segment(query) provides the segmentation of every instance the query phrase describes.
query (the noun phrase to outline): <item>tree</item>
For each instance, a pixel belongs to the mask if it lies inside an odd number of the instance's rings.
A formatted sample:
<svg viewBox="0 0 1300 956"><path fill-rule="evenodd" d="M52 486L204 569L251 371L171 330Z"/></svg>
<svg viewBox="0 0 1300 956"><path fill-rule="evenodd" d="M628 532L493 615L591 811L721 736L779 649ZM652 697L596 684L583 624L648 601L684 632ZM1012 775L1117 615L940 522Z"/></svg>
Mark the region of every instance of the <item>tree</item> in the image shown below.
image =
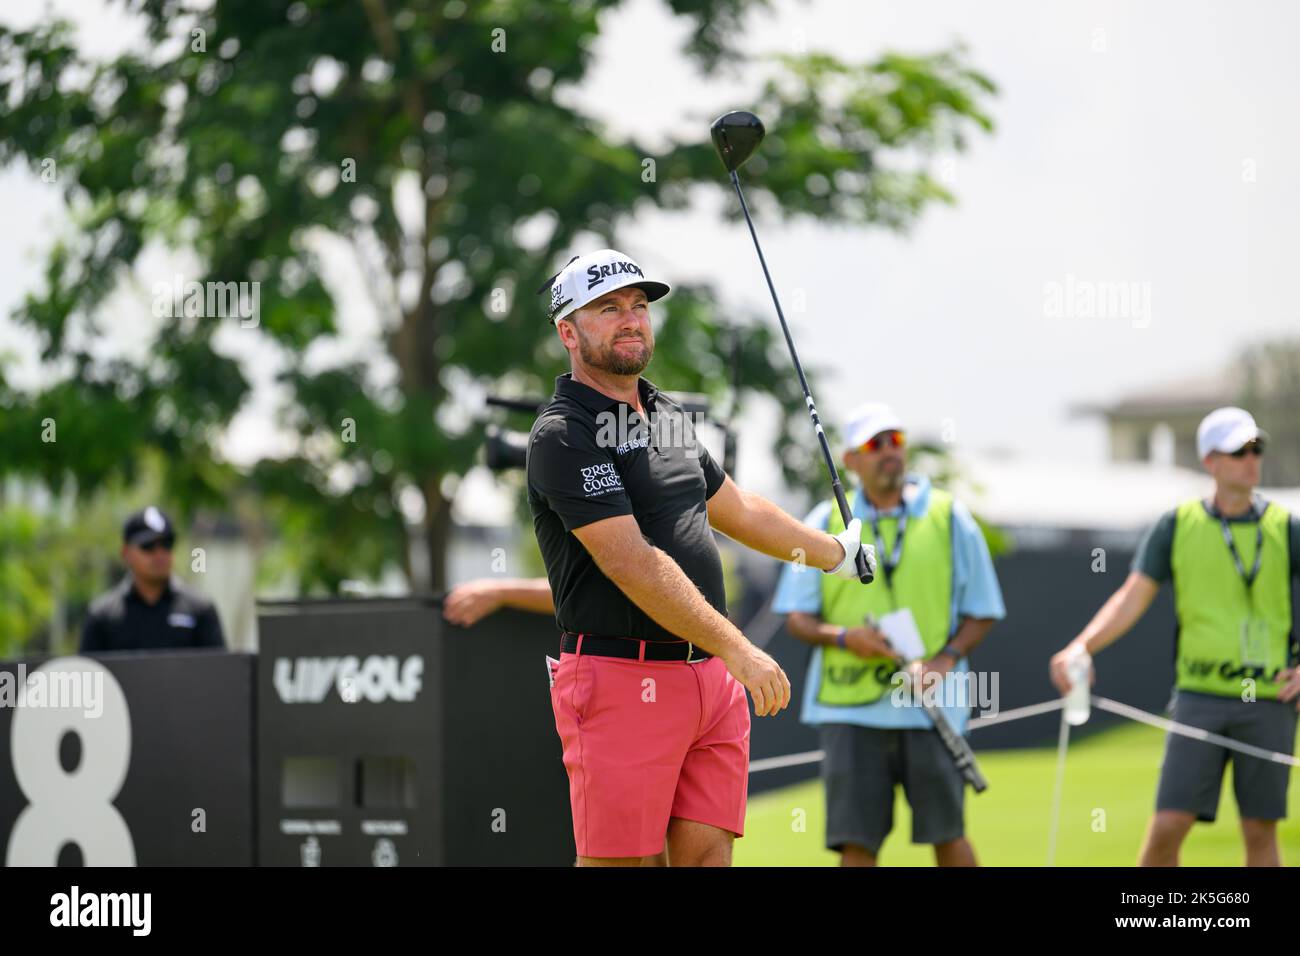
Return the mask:
<svg viewBox="0 0 1300 956"><path fill-rule="evenodd" d="M441 586L455 481L473 464L480 429L457 396L474 384L545 393L564 360L533 291L576 249L619 242L619 226L647 205L682 210L694 185L728 188L706 136L659 153L602 134L593 118L562 94L585 76L600 17L620 1L428 3L411 0L217 0L200 12L175 0L127 0L147 24L151 50L100 64L88 63L61 22L0 34L0 163L22 161L60 189L77 227L48 253L43 287L29 295L14 318L38 336L49 383L36 391L0 390L0 433L6 469L85 497L132 468L147 449L166 457L165 494L184 510L220 504L251 487L300 538L302 587L325 586L399 560L413 578L407 536L416 535L429 569L415 589ZM905 228L929 202L953 199L926 170L926 159L964 147L970 131L992 129L982 102L995 88L956 50L850 65L820 53L750 64L763 81L754 103L770 130L748 186L755 208L835 222ZM663 387L721 392L727 384L711 288L680 289L668 300L655 368ZM298 436L295 453L240 471L220 458L218 438L250 396L249 378L229 339L278 357L282 423ZM787 415L778 450L789 477L817 463L785 356L766 325L746 334L740 382L747 392L776 395ZM341 243L356 257L383 330L376 352L322 365L312 357L338 334L338 292L325 262ZM757 0L667 0L668 9L692 23L685 53L706 75L745 62L733 42ZM178 315L168 316L171 278L147 271L149 252L182 249L196 264L189 279L202 284L257 283L258 321L212 315L211 301L184 296ZM131 279L154 291L147 359L105 359L94 349L109 295ZM41 421L57 422L58 442L41 441Z"/></svg>
<svg viewBox="0 0 1300 956"><path fill-rule="evenodd" d="M1249 411L1272 438L1263 462L1261 477L1266 486L1293 486L1300 483L1300 396L1300 337L1290 336L1257 342L1242 348L1230 372L1230 379L1237 383L1238 403Z"/></svg>

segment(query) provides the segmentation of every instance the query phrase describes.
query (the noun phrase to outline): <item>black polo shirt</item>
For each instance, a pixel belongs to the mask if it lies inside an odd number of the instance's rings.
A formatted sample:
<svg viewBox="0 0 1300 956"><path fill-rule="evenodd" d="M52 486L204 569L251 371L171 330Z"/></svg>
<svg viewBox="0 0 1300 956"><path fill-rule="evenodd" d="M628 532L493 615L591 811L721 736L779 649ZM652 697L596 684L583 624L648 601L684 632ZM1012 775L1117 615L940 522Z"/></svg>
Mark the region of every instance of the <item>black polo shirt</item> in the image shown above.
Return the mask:
<svg viewBox="0 0 1300 956"><path fill-rule="evenodd" d="M135 589L132 576L128 574L118 585L92 602L83 628L80 649L82 653L114 651L204 648L224 649L225 643L217 612L211 601L172 579L156 604L147 604Z"/></svg>
<svg viewBox="0 0 1300 956"><path fill-rule="evenodd" d="M707 514L706 501L723 485L725 474L695 437L693 423L680 406L643 378L638 383L641 402L651 420L645 422L629 404L614 400L565 374L556 378L555 394L541 412L530 433L527 454L528 495L538 541L554 597L557 623L565 631L656 640L681 639L657 624L604 575L572 531L587 524L619 515L634 515L645 539L672 557L715 609L726 615L722 564Z"/></svg>

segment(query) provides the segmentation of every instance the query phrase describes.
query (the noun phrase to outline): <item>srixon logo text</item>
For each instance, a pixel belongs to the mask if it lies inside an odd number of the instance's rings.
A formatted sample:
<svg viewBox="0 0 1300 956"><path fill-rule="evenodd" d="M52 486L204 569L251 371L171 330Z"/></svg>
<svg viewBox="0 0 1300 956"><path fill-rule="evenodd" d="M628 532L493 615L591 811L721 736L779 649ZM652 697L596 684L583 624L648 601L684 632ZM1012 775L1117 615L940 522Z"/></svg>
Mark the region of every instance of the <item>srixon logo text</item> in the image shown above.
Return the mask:
<svg viewBox="0 0 1300 956"><path fill-rule="evenodd" d="M360 661L357 657L322 657L276 658L273 670L273 683L280 698L285 703L320 703L332 687L344 702L366 701L377 703L386 701L413 702L422 688L423 658L414 654L401 663L396 656L371 655Z"/></svg>
<svg viewBox="0 0 1300 956"><path fill-rule="evenodd" d="M642 272L634 263L626 261L620 261L610 264L597 266L593 265L587 269L588 281L588 291L606 278L623 273L629 273L644 277Z"/></svg>

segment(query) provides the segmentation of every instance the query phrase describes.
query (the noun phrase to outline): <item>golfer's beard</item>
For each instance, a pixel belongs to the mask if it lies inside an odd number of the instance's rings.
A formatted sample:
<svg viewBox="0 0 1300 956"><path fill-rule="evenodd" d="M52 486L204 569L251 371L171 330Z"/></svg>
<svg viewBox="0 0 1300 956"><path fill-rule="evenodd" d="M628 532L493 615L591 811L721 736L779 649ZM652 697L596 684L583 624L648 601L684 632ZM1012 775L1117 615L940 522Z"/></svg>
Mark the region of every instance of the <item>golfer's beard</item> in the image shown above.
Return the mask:
<svg viewBox="0 0 1300 956"><path fill-rule="evenodd" d="M613 343L598 351L580 331L578 335L580 356L587 365L613 374L624 375L636 375L641 373L648 365L653 355L653 341L641 340L643 348L639 357L620 352L615 348Z"/></svg>

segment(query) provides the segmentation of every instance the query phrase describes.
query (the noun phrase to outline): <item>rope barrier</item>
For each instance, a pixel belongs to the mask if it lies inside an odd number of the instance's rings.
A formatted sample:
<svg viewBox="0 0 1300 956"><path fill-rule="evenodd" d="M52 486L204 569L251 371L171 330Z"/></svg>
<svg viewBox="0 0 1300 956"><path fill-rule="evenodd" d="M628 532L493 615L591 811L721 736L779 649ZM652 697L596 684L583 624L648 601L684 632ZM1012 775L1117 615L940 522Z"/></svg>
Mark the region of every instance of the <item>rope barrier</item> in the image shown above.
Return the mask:
<svg viewBox="0 0 1300 956"><path fill-rule="evenodd" d="M1239 742L1217 734L1144 712L1137 708L1105 698L1094 696L1091 702L1100 709L1177 734L1217 745L1249 755L1294 767L1300 767L1300 760L1292 755L1272 751Z"/></svg>
<svg viewBox="0 0 1300 956"><path fill-rule="evenodd" d="M754 773L769 770L820 762L824 757L824 750L815 750L806 752L751 761L749 772Z"/></svg>
<svg viewBox="0 0 1300 956"><path fill-rule="evenodd" d="M1266 750L1143 711L1135 707L1094 695L1090 703L1097 708L1131 720L1248 755L1294 767L1300 767L1300 760L1292 755ZM1062 709L1064 705L1064 699L1056 699L972 719L969 724L971 730L1041 715ZM751 761L749 773L754 773L820 762L824 757L824 750L816 750ZM1061 772L1061 750L1067 734L1063 731L1058 745L1058 778Z"/></svg>
<svg viewBox="0 0 1300 956"><path fill-rule="evenodd" d="M977 716L970 721L970 729L980 729L1000 723L1007 722L1052 712L1064 707L1065 699L1061 698L1023 707L984 716Z"/></svg>

